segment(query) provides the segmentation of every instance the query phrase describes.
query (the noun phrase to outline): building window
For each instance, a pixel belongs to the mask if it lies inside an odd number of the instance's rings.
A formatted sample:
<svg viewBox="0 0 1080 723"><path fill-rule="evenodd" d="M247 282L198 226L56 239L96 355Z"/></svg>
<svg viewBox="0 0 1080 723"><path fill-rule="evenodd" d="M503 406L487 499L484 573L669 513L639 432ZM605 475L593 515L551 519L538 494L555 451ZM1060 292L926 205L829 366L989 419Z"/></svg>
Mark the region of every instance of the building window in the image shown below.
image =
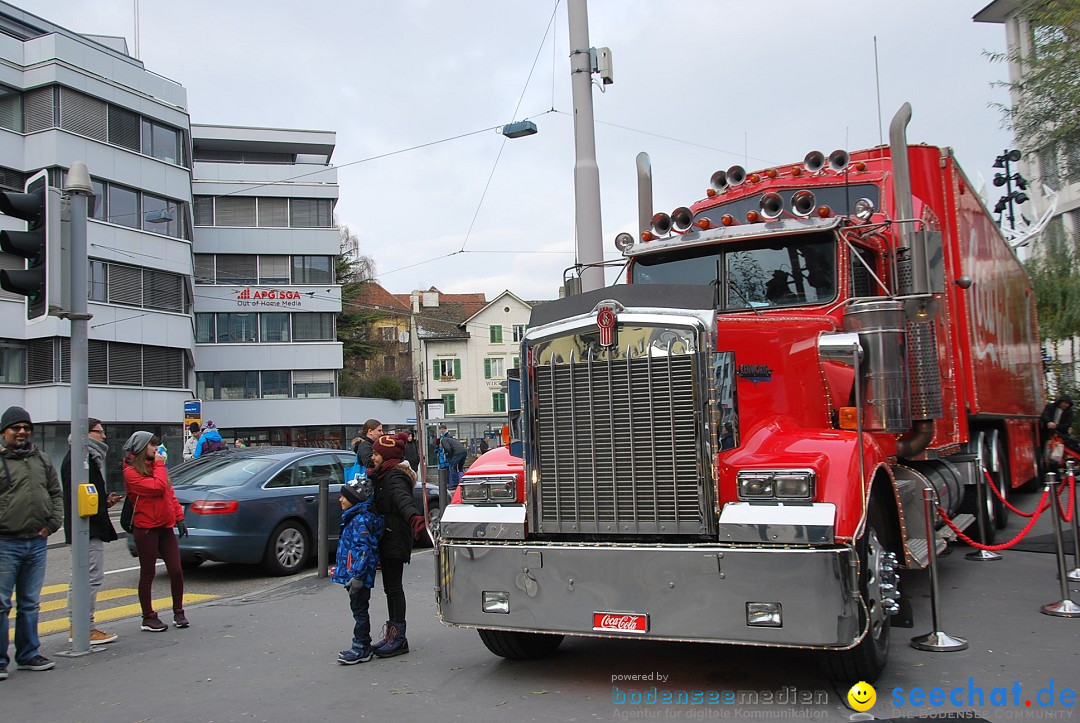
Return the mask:
<svg viewBox="0 0 1080 723"><path fill-rule="evenodd" d="M392 373L396 370L396 357L391 355L386 355L383 360L384 364L383 365L385 372Z"/></svg>
<svg viewBox="0 0 1080 723"><path fill-rule="evenodd" d="M104 261L89 259L88 280L88 299L92 301L104 302L107 301L107 282L108 278L107 273L108 266Z"/></svg>
<svg viewBox="0 0 1080 723"><path fill-rule="evenodd" d="M330 199L295 199L290 199L290 226L296 228L305 228L332 227L332 205Z"/></svg>
<svg viewBox="0 0 1080 723"><path fill-rule="evenodd" d="M220 395L216 399L228 400L251 399L257 398L257 371L231 371L229 372L217 372L217 379L219 383Z"/></svg>
<svg viewBox="0 0 1080 723"><path fill-rule="evenodd" d="M289 200L286 198L269 198L263 197L258 199L258 225L261 227L289 227Z"/></svg>
<svg viewBox="0 0 1080 723"><path fill-rule="evenodd" d="M211 254L193 254L194 274L194 283L199 284L214 284L216 279L215 276L215 256Z"/></svg>
<svg viewBox="0 0 1080 723"><path fill-rule="evenodd" d="M502 343L503 339L502 332L502 325L492 325L489 330L490 343Z"/></svg>
<svg viewBox="0 0 1080 723"><path fill-rule="evenodd" d="M434 361L433 368L434 377L436 381L449 381L456 380L461 378L461 360L456 359L441 359Z"/></svg>
<svg viewBox="0 0 1080 723"><path fill-rule="evenodd" d="M290 372L286 370L261 371L261 397L265 399L280 399L289 398L290 386Z"/></svg>
<svg viewBox="0 0 1080 723"><path fill-rule="evenodd" d="M396 341L397 337L397 329L393 326L383 326L379 328L381 341L388 342Z"/></svg>
<svg viewBox="0 0 1080 723"><path fill-rule="evenodd" d="M255 343L257 339L257 321L258 315L254 313L219 313L216 320L217 338L217 343Z"/></svg>
<svg viewBox="0 0 1080 723"><path fill-rule="evenodd" d="M108 222L137 229L142 227L139 200L139 193L133 189L112 184L108 184Z"/></svg>
<svg viewBox="0 0 1080 723"><path fill-rule="evenodd" d="M329 312L321 312L317 313L310 312L306 313L298 313L293 315L293 341L336 341L335 322L336 314Z"/></svg>
<svg viewBox="0 0 1080 723"><path fill-rule="evenodd" d="M19 133L23 133L23 111L22 94L18 91L5 86L0 86L0 127Z"/></svg>
<svg viewBox="0 0 1080 723"><path fill-rule="evenodd" d="M513 342L518 343L522 341L524 336L525 330L526 329L525 325L513 325Z"/></svg>
<svg viewBox="0 0 1080 723"><path fill-rule="evenodd" d="M520 357L514 355L513 360L513 364L512 368L515 369L520 369Z"/></svg>
<svg viewBox="0 0 1080 723"><path fill-rule="evenodd" d="M289 284L289 256L285 255L259 255L259 279L261 284Z"/></svg>
<svg viewBox="0 0 1080 723"><path fill-rule="evenodd" d="M292 284L333 284L333 256L292 256Z"/></svg>
<svg viewBox="0 0 1080 723"><path fill-rule="evenodd" d="M88 198L88 218L104 221L106 220L105 208L106 206L106 187L104 183L95 179L91 179L94 194Z"/></svg>
<svg viewBox="0 0 1080 723"><path fill-rule="evenodd" d="M21 385L26 383L26 345L18 341L8 340L0 340L0 384L16 384Z"/></svg>
<svg viewBox="0 0 1080 723"><path fill-rule="evenodd" d="M142 124L142 153L166 162L179 165L180 153L180 145L181 133L175 129L147 119L143 117Z"/></svg>
<svg viewBox="0 0 1080 723"><path fill-rule="evenodd" d="M214 198L211 196L196 196L193 198L194 212L194 222L196 226L214 226Z"/></svg>
<svg viewBox="0 0 1080 723"><path fill-rule="evenodd" d="M504 359L500 358L487 358L484 360L485 364L485 379L500 379L505 377L504 364Z"/></svg>
<svg viewBox="0 0 1080 723"><path fill-rule="evenodd" d="M456 414L456 398L455 394L443 394L441 395L444 405L444 414L449 415Z"/></svg>
<svg viewBox="0 0 1080 723"><path fill-rule="evenodd" d="M215 339L214 328L215 315L210 313L199 313L195 315L195 341L198 343L213 343Z"/></svg>
<svg viewBox="0 0 1080 723"><path fill-rule="evenodd" d="M290 314L286 313L264 313L259 315L261 328L260 341L266 343L281 343L290 341Z"/></svg>
<svg viewBox="0 0 1080 723"><path fill-rule="evenodd" d="M293 388L294 396L298 398L328 398L334 396L334 372L329 370L306 370L293 372Z"/></svg>
<svg viewBox="0 0 1080 723"><path fill-rule="evenodd" d="M178 208L167 199L144 193L142 197L142 208L143 230L176 238L180 237L179 230L181 223Z"/></svg>
<svg viewBox="0 0 1080 723"><path fill-rule="evenodd" d="M237 227L256 227L256 199L252 197L223 196L215 198L215 208L214 217L216 226Z"/></svg>
<svg viewBox="0 0 1080 723"><path fill-rule="evenodd" d="M223 254L216 257L216 279L218 284L230 284L245 285L257 283L257 261L258 257L254 255Z"/></svg>
<svg viewBox="0 0 1080 723"><path fill-rule="evenodd" d="M492 412L497 413L506 413L506 394L499 392L493 392L491 396L492 400Z"/></svg>

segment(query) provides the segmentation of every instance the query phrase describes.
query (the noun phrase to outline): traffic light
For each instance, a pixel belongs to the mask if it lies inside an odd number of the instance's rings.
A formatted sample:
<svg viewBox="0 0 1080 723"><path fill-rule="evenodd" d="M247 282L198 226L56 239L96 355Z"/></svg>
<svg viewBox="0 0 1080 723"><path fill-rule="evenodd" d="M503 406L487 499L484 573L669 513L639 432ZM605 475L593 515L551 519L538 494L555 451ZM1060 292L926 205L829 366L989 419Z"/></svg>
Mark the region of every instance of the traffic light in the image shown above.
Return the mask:
<svg viewBox="0 0 1080 723"><path fill-rule="evenodd" d="M25 270L0 270L0 288L26 297L26 321L37 321L46 318L56 303L49 303L52 296L59 300L61 290L56 282L59 278L59 238L53 238L60 234L59 199L53 196L56 190L49 188L47 172L43 170L26 181L23 193L0 190L0 213L26 221L26 231L0 231L0 250L25 259Z"/></svg>

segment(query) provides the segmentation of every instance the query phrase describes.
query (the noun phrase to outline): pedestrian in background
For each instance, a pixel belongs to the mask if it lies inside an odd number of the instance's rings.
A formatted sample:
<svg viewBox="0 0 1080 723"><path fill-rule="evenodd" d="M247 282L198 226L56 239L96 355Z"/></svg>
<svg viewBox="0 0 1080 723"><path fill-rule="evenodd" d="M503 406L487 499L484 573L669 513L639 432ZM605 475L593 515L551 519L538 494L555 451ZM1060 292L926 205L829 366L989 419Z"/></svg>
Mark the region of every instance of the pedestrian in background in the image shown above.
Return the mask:
<svg viewBox="0 0 1080 723"><path fill-rule="evenodd" d="M420 465L419 444L412 429L406 432L407 439L403 458L419 476L420 472Z"/></svg>
<svg viewBox="0 0 1080 723"><path fill-rule="evenodd" d="M402 583L404 565L410 561L413 540L423 532L425 525L423 517L415 505L412 492L417 478L410 466L402 463L407 435L402 433L395 436L383 435L373 443L373 467L369 468L368 475L374 486L377 511L383 515L385 528L379 547L379 557L383 587L387 600L388 618L381 639L372 647L377 657L390 657L410 652L406 636L406 599Z"/></svg>
<svg viewBox="0 0 1080 723"><path fill-rule="evenodd" d="M446 455L449 471L448 490L454 490L460 482L467 454L467 450L461 442L449 434L446 425L440 425L440 444Z"/></svg>
<svg viewBox="0 0 1080 723"><path fill-rule="evenodd" d="M234 442L234 447L237 449L243 449L248 447L242 438L236 438Z"/></svg>
<svg viewBox="0 0 1080 723"><path fill-rule="evenodd" d="M189 461L195 458L195 451L202 433L202 430L197 422L191 422L188 426L189 435L185 441L184 447L182 451L182 457L184 461Z"/></svg>
<svg viewBox="0 0 1080 723"><path fill-rule="evenodd" d="M383 435L383 426L377 419L369 419L364 424L362 428L361 435L354 441L353 450L360 462L364 467L369 468L373 466L372 455L373 442Z"/></svg>
<svg viewBox="0 0 1080 723"><path fill-rule="evenodd" d="M164 560L170 579L174 624L179 628L190 627L183 606L183 593L184 583L177 537L172 530L176 526L180 539L188 534L183 510L175 496L164 464L157 455L158 438L147 431L137 431L130 436L123 446L123 472L128 494L132 499L134 509L133 518L134 531L133 535L140 563L138 595L142 613L141 631L162 632L168 629L168 625L161 621L153 607L152 586L158 558Z"/></svg>
<svg viewBox="0 0 1080 723"><path fill-rule="evenodd" d="M367 662L373 657L369 608L370 594L373 587L378 563L378 548L383 529L383 517L373 511L374 496L371 482L365 478L342 486L340 492L340 504L342 511L342 521L337 550L333 581L344 585L349 596L354 623L352 643L350 648L340 652L337 661L342 664L349 665Z"/></svg>
<svg viewBox="0 0 1080 723"><path fill-rule="evenodd" d="M104 581L105 567L105 544L117 540L118 536L111 520L108 510L122 500L123 496L114 492L109 492L105 475L105 462L108 449L106 442L107 435L102 421L92 417L88 419L87 455L86 468L88 482L96 487L99 500L98 511L88 519L89 533L90 641L90 645L100 645L113 642L118 638L117 634L103 631L93 626L97 594ZM68 545L72 543L72 531L71 490L72 486L71 453L70 448L61 464L61 477L65 515L64 520L65 540ZM69 626L69 643L73 641L73 631ZM71 606L69 593L68 603L69 611Z"/></svg>
<svg viewBox="0 0 1080 723"><path fill-rule="evenodd" d="M205 454L223 450L227 448L213 420L207 420L196 446L194 453L194 458L198 458Z"/></svg>
<svg viewBox="0 0 1080 723"><path fill-rule="evenodd" d="M9 648L9 615L12 605L12 593L16 595L15 656L18 670L45 671L54 667L55 663L40 654L38 627L41 588L45 577L47 538L63 525L64 508L60 481L52 462L31 443L33 426L29 413L23 408L11 406L0 417L0 587L0 681L8 678Z"/></svg>

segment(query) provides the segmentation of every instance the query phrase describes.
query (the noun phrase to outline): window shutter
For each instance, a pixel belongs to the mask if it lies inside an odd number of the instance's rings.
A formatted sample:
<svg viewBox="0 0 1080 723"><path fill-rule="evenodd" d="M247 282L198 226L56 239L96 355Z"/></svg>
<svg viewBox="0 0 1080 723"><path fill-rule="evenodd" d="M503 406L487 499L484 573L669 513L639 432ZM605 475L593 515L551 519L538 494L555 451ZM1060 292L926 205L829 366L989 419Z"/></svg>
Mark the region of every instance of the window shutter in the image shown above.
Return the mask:
<svg viewBox="0 0 1080 723"><path fill-rule="evenodd" d="M54 345L52 337L27 340L27 384L53 383L54 379Z"/></svg>
<svg viewBox="0 0 1080 723"><path fill-rule="evenodd" d="M194 222L196 226L214 226L214 221L213 211L214 207L214 196L194 196Z"/></svg>
<svg viewBox="0 0 1080 723"><path fill-rule="evenodd" d="M112 342L108 343L108 384L142 386L143 382L142 365L142 349L139 345Z"/></svg>
<svg viewBox="0 0 1080 723"><path fill-rule="evenodd" d="M490 379L492 375L491 374L491 359L486 358L484 361L484 379Z"/></svg>
<svg viewBox="0 0 1080 723"><path fill-rule="evenodd" d="M62 383L70 383L70 339L66 337L59 337L60 345L59 381Z"/></svg>
<svg viewBox="0 0 1080 723"><path fill-rule="evenodd" d="M0 127L20 133L23 129L22 104L21 94L16 91L9 90L5 88L0 88Z"/></svg>
<svg viewBox="0 0 1080 723"><path fill-rule="evenodd" d="M60 121L60 127L66 130L101 141L108 141L107 105L105 102L61 86Z"/></svg>
<svg viewBox="0 0 1080 723"><path fill-rule="evenodd" d="M282 198L272 198L262 197L258 199L258 226L263 227L288 227L289 223L288 213L289 203L288 199Z"/></svg>
<svg viewBox="0 0 1080 723"><path fill-rule="evenodd" d="M116 106L108 105L108 137L109 143L138 152L140 151L140 118L138 114Z"/></svg>
<svg viewBox="0 0 1080 723"><path fill-rule="evenodd" d="M157 310L183 312L183 285L181 276L161 271L144 270L144 307Z"/></svg>
<svg viewBox="0 0 1080 723"><path fill-rule="evenodd" d="M110 265L109 271L108 302L113 303L136 306L142 306L143 302L142 282L143 270L137 267L118 265Z"/></svg>
<svg viewBox="0 0 1080 723"><path fill-rule="evenodd" d="M453 359L454 374L453 375L454 379L462 379L461 368L461 359Z"/></svg>
<svg viewBox="0 0 1080 723"><path fill-rule="evenodd" d="M223 196L216 199L215 225L220 226L245 227L256 227L256 199L252 197L235 197Z"/></svg>
<svg viewBox="0 0 1080 723"><path fill-rule="evenodd" d="M183 359L183 350L152 346L142 346L143 356L143 385L149 387L180 388L184 386Z"/></svg>
<svg viewBox="0 0 1080 723"><path fill-rule="evenodd" d="M54 108L54 89L52 85L27 91L24 95L24 125L26 134L55 127Z"/></svg>
<svg viewBox="0 0 1080 723"><path fill-rule="evenodd" d="M93 384L108 384L108 343L100 340L90 340L88 346L88 383Z"/></svg>
<svg viewBox="0 0 1080 723"><path fill-rule="evenodd" d="M433 379L435 381L439 381L441 377L441 363L437 361L432 365Z"/></svg>

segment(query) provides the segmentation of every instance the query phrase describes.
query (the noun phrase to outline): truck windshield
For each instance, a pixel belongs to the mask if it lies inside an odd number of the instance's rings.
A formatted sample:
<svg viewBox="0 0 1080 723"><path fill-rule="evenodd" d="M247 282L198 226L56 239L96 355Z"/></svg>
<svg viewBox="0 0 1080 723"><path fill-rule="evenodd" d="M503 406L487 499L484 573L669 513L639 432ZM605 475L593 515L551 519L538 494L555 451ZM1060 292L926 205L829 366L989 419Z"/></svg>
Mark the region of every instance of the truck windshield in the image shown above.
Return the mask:
<svg viewBox="0 0 1080 723"><path fill-rule="evenodd" d="M757 238L751 241L721 246L706 246L677 249L636 258L632 270L632 282L642 284L679 284L718 285L724 292L719 294L719 305L722 310L819 304L831 301L836 297L836 237L831 231L801 234L793 234L775 238Z"/></svg>

